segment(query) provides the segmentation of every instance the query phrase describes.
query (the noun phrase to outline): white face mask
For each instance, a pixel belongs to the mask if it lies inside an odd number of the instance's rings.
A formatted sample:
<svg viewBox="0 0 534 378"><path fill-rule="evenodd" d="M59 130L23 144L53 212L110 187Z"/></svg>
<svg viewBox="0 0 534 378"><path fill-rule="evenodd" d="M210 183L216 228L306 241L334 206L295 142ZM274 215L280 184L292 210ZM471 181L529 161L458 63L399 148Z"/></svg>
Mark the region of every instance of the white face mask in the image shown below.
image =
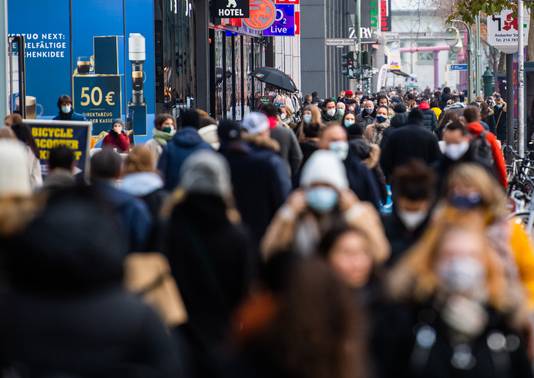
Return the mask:
<svg viewBox="0 0 534 378"><path fill-rule="evenodd" d="M304 113L303 118L304 123L309 124L311 123L312 119L312 115L310 114L305 114Z"/></svg>
<svg viewBox="0 0 534 378"><path fill-rule="evenodd" d="M476 296L485 290L485 283L486 271L484 266L477 260L471 257L456 257L448 262L438 267L438 275L444 288L449 292Z"/></svg>
<svg viewBox="0 0 534 378"><path fill-rule="evenodd" d="M281 120L285 120L287 117L288 116L284 113L283 112L280 116Z"/></svg>
<svg viewBox="0 0 534 378"><path fill-rule="evenodd" d="M63 113L68 114L71 112L72 108L72 106L68 104L67 105L63 105L61 106L61 110Z"/></svg>
<svg viewBox="0 0 534 378"><path fill-rule="evenodd" d="M355 121L353 120L349 120L347 118L344 122L344 126L348 128L349 127L355 124Z"/></svg>
<svg viewBox="0 0 534 378"><path fill-rule="evenodd" d="M333 109L329 109L327 110L327 114L332 117L335 116L336 112L336 110L334 107Z"/></svg>
<svg viewBox="0 0 534 378"><path fill-rule="evenodd" d="M341 161L343 161L347 158L349 150L349 146L348 142L344 141L336 141L329 144L329 150L335 153Z"/></svg>
<svg viewBox="0 0 534 378"><path fill-rule="evenodd" d="M445 146L445 150L444 152L446 156L453 160L457 160L459 159L468 151L469 147L469 142L465 141L457 144L448 144Z"/></svg>
<svg viewBox="0 0 534 378"><path fill-rule="evenodd" d="M426 219L427 215L427 211L410 211L398 210L398 215L400 219L407 229L411 231L415 229Z"/></svg>

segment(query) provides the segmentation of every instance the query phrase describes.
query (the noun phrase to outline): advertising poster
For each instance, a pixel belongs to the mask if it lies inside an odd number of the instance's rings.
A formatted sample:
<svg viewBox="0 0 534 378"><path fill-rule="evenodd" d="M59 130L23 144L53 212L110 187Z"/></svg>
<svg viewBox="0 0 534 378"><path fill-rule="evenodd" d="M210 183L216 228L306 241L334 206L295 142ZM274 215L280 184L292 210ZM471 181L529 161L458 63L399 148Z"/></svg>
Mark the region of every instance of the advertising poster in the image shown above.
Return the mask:
<svg viewBox="0 0 534 378"><path fill-rule="evenodd" d="M88 120L92 122L93 126L92 130L93 135L97 135L101 132L110 130L114 119L121 118L121 106L122 102L121 95L121 75L75 75L74 78L73 102L76 112L85 114Z"/></svg>
<svg viewBox="0 0 534 378"><path fill-rule="evenodd" d="M274 23L270 27L263 31L264 36L295 36L295 6L286 4L276 4L276 17Z"/></svg>
<svg viewBox="0 0 534 378"><path fill-rule="evenodd" d="M77 164L77 168L82 171L87 172L89 160L89 155L91 131L91 122L65 121L33 120L25 120L25 122L30 128L39 152L39 158L43 174L47 175L47 165L51 149L58 146L65 146L73 150Z"/></svg>

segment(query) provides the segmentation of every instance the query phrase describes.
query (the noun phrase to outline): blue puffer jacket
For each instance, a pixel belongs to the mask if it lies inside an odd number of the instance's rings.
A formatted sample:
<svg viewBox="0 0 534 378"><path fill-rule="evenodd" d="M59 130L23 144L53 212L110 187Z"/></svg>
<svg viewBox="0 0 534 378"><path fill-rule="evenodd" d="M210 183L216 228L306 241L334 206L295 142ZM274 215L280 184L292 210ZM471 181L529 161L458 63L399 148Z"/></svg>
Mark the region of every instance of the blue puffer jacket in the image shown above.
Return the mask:
<svg viewBox="0 0 534 378"><path fill-rule="evenodd" d="M168 142L167 146L163 151L159 160L158 167L164 178L164 188L168 191L174 190L179 183L181 167L187 158L192 154L197 151L205 149L211 149L210 145L203 141L196 129L189 127L185 127L176 133L172 140Z"/></svg>

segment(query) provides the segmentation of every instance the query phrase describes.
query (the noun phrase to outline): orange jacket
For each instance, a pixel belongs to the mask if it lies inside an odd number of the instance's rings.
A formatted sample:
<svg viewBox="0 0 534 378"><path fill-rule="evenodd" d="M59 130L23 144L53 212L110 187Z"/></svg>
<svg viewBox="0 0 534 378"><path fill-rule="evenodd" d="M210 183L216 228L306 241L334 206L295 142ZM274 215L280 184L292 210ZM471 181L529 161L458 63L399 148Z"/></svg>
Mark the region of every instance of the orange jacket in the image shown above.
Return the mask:
<svg viewBox="0 0 534 378"><path fill-rule="evenodd" d="M495 135L490 132L486 132L486 139L490 145L492 150L494 162L498 180L500 181L504 188L506 188L508 184L507 179L506 166L504 158L498 142ZM467 125L468 130L473 136L478 136L485 130L483 126L478 122L472 122Z"/></svg>

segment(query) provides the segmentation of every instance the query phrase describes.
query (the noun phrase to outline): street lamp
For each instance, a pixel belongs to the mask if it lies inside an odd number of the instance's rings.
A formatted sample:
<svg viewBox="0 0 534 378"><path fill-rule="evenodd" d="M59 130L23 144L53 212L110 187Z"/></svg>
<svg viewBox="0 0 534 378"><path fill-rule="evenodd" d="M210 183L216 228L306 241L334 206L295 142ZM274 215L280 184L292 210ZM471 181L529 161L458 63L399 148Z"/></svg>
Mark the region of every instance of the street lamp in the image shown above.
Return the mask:
<svg viewBox="0 0 534 378"><path fill-rule="evenodd" d="M461 20L454 19L450 21L452 22L450 23L459 23L463 25L465 27L467 35L468 40L467 42L468 44L467 49L468 71L468 102L470 103L472 100L472 91L473 87L472 82L472 70L471 53L472 49L471 40L472 42L471 31L469 25L465 22Z"/></svg>

